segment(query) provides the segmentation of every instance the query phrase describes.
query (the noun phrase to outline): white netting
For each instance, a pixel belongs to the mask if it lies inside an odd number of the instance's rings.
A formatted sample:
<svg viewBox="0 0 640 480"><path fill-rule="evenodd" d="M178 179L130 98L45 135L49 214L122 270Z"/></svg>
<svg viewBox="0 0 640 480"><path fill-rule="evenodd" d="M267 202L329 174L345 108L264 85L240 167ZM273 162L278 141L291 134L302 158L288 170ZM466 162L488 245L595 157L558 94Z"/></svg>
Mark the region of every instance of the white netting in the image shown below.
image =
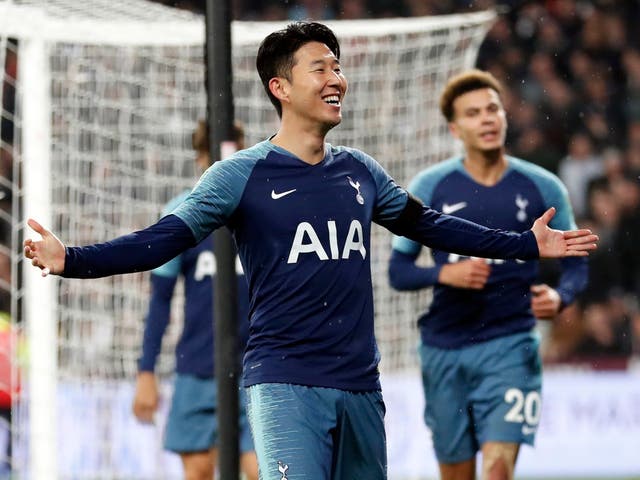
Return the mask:
<svg viewBox="0 0 640 480"><path fill-rule="evenodd" d="M205 115L203 18L139 0L95 0L87 2L45 1L0 2L0 61L10 49L22 62L23 46L34 39L44 44L50 81L51 138L50 149L52 204L51 229L70 245L105 240L155 222L165 201L194 183L193 155L189 137L197 119ZM403 185L419 170L450 155L454 148L437 108L437 93L450 75L472 65L480 43L494 17L489 12L469 15L431 18L331 23L342 43L342 66L349 81L343 124L330 133L329 142L357 147L373 155ZM123 454L123 445L134 445L122 435L123 422L134 423L128 411L130 398L148 298L147 273L87 281L65 280L57 282L58 397L61 411L72 402L91 402L88 418L67 414L60 417L57 451L67 452L58 459L60 478L169 478L171 469L161 457L157 434L134 453ZM426 305L426 295L395 294L388 286L386 271L391 237L384 229L374 228L371 256L376 300L376 325L384 373L417 369L415 315ZM276 131L278 120L255 71L255 56L260 39L283 24L235 23L233 29L234 98L237 118L245 124L248 145L264 139ZM15 129L14 141L2 144L3 150L12 152L14 170L12 236L13 265L18 265L24 213L18 207L29 202L19 187L25 166L20 140L29 126L22 121L26 92L22 82L0 72L0 83L16 83L16 108L2 110L2 119L11 120ZM14 471L27 470L27 452L24 448L28 419L24 409L14 416L14 434L17 445ZM173 346L181 326L174 320L160 359L159 372L166 375L173 369ZM13 272L13 315L18 319L19 280ZM7 37L17 38L17 46L6 42Z"/></svg>

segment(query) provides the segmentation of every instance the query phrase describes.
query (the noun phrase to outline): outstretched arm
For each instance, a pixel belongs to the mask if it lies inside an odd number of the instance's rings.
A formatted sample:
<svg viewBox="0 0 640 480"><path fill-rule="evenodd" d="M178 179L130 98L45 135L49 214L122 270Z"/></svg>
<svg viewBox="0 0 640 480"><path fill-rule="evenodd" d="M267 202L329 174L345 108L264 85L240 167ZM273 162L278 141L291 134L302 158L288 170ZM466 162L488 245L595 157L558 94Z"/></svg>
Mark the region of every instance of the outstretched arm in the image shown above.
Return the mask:
<svg viewBox="0 0 640 480"><path fill-rule="evenodd" d="M488 258L498 258L533 259L543 257L554 258L574 256L586 256L590 250L595 249L598 237L586 229L565 231L551 229L548 225L556 210L551 208L535 221L532 229L521 234L488 228L453 216L443 214L423 205L418 199L409 195L403 210L390 222L379 222L397 235L404 236L429 247L464 255Z"/></svg>
<svg viewBox="0 0 640 480"><path fill-rule="evenodd" d="M97 278L112 275L148 270L163 264L183 251L195 245L196 241L191 230L181 219L174 215L168 215L153 225L144 229L115 239L105 243L79 247L66 247L56 236L33 219L28 220L29 226L42 236L42 240L36 241L29 238L24 241L24 254L33 265L41 269L43 277L51 273L71 278Z"/></svg>

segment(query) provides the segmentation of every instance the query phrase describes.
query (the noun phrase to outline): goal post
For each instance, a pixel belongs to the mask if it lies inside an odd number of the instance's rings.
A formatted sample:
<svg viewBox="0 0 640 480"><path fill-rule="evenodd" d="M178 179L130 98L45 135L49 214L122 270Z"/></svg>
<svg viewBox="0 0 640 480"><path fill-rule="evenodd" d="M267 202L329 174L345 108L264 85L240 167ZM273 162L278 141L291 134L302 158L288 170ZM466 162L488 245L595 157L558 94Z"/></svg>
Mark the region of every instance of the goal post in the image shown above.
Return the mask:
<svg viewBox="0 0 640 480"><path fill-rule="evenodd" d="M12 193L14 234L11 246L13 321L22 324L28 333L29 366L13 416L13 470L22 477L57 478L127 479L168 478L180 471L176 460L161 450L162 415L156 426L145 429L134 421L130 409L149 291L147 272L86 281L43 278L21 256L27 217L39 218L68 245L94 244L156 222L164 203L195 183L194 156L189 139L197 120L207 115L204 76L204 21L203 17L142 0L34 1L0 0L0 48L8 49L7 39L12 38L19 67L16 77L0 68L0 85L14 84L16 100L14 110L2 109L2 125L13 124L14 140L1 146L13 159ZM327 22L341 40L341 63L349 83L341 125L331 131L328 142L359 148L375 157L402 186L422 168L457 151L439 112L437 94L449 76L474 65L478 48L495 17L493 11L435 17ZM383 376L418 373L416 316L428 303L428 294L398 294L389 287L386 273L392 234L377 226L372 233L371 252L377 335ZM266 139L276 131L279 120L262 87L254 65L258 46L263 37L286 23L238 22L232 23L234 116L244 123L247 145ZM181 331L181 302L178 294L156 372L167 381L173 371L175 343ZM166 413L171 383L163 384L163 408Z"/></svg>

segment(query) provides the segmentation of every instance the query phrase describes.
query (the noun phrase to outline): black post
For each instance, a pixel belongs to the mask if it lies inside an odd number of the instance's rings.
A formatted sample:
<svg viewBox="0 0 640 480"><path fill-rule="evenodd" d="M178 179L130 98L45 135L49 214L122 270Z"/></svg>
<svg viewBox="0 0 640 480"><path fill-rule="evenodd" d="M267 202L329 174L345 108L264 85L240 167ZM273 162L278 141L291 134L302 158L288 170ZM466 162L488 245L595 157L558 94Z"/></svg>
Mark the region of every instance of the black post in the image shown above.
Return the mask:
<svg viewBox="0 0 640 480"><path fill-rule="evenodd" d="M215 319L215 375L218 387L218 408L217 412L219 436L218 441L218 466L221 480L239 480L238 381L239 370L237 346L238 342L237 313L237 279L235 269L236 250L228 229L219 229L214 235L214 246L217 266L216 279L214 287L215 299L214 311ZM233 132L234 109L232 91L231 40L231 11L230 0L206 0L206 68L207 108L211 161L215 162L221 159L221 145L234 139Z"/></svg>

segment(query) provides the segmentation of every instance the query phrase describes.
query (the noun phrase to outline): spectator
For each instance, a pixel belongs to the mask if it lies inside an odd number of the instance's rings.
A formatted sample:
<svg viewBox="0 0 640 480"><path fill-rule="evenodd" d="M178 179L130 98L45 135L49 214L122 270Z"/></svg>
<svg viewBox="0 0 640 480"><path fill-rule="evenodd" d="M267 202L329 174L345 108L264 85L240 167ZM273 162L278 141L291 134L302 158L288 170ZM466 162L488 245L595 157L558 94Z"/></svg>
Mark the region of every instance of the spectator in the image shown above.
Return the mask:
<svg viewBox="0 0 640 480"><path fill-rule="evenodd" d="M568 155L560 161L558 172L560 178L566 186L568 190L571 203L573 207L576 217L581 218L587 214L587 191L589 182L603 174L603 167L601 158L594 149L593 143L589 136L584 132L577 132L572 135L569 141L569 148Z"/></svg>

